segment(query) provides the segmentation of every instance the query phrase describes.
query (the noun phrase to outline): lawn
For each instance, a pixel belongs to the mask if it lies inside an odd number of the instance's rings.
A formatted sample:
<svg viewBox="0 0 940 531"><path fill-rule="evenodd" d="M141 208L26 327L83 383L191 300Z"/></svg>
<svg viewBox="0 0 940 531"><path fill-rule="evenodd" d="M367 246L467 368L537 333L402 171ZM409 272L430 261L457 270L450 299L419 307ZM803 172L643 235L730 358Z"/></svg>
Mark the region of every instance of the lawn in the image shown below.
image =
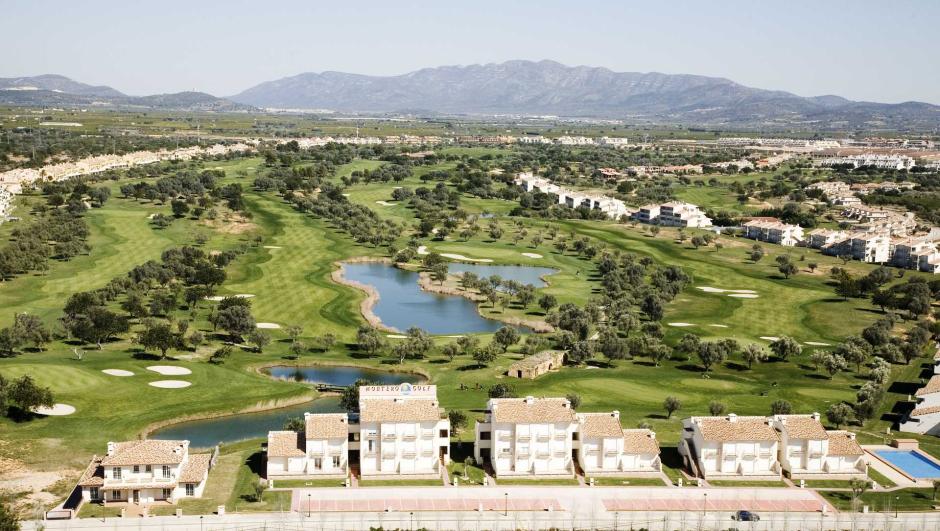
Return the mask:
<svg viewBox="0 0 940 531"><path fill-rule="evenodd" d="M937 503L934 498L933 488L909 488L886 492L881 491L877 492L871 491L863 493L857 503L858 511L864 505L868 505L871 512L915 511L932 511ZM851 492L837 491L819 491L823 496L839 510L848 511L852 510Z"/></svg>
<svg viewBox="0 0 940 531"><path fill-rule="evenodd" d="M331 478L333 479L278 479L272 480L273 484L271 488L279 489L308 488L341 487L345 487L345 479Z"/></svg>
<svg viewBox="0 0 940 531"><path fill-rule="evenodd" d="M784 487L788 486L782 481L762 480L756 480L752 481L748 480L708 480L709 485L717 487L751 487L755 488L762 487Z"/></svg>
<svg viewBox="0 0 940 531"><path fill-rule="evenodd" d="M576 478L543 478L537 479L515 478L497 478L496 481L497 486L576 486L581 485Z"/></svg>
<svg viewBox="0 0 940 531"><path fill-rule="evenodd" d="M388 480L363 480L359 482L359 487L400 487L433 486L443 486L443 481L439 479L390 479Z"/></svg>
<svg viewBox="0 0 940 531"><path fill-rule="evenodd" d="M595 486L614 486L619 487L628 486L632 487L647 486L664 486L665 484L662 479L658 478L623 477L593 476Z"/></svg>

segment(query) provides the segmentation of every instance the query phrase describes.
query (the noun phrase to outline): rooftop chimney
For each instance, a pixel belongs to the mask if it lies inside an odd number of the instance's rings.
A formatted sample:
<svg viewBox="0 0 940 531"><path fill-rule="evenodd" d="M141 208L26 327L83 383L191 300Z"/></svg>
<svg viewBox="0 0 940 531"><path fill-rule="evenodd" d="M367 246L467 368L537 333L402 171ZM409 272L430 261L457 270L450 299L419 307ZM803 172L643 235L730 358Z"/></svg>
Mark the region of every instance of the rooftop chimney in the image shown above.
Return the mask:
<svg viewBox="0 0 940 531"><path fill-rule="evenodd" d="M727 416L727 420L730 422L736 422L737 420L737 415L733 413L729 413Z"/></svg>
<svg viewBox="0 0 940 531"><path fill-rule="evenodd" d="M530 405L534 403L534 396L533 396L529 395L531 396L526 396L524 400L527 405Z"/></svg>
<svg viewBox="0 0 940 531"><path fill-rule="evenodd" d="M816 412L815 412L811 414L811 416L816 422L820 421L820 413Z"/></svg>
<svg viewBox="0 0 940 531"><path fill-rule="evenodd" d="M107 455L109 456L113 455L116 449L116 443L114 442L110 442L110 440L107 444Z"/></svg>
<svg viewBox="0 0 940 531"><path fill-rule="evenodd" d="M615 410L613 412L612 410L611 416L616 419L619 419L619 411Z"/></svg>

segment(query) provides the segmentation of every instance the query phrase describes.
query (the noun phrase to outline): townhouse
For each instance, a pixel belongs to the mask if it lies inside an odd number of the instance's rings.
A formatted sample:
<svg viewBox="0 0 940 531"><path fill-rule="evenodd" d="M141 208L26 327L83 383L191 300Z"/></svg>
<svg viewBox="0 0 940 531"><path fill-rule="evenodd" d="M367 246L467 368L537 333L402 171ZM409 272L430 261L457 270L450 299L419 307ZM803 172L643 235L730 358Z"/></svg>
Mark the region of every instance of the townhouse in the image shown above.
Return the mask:
<svg viewBox="0 0 940 531"><path fill-rule="evenodd" d="M745 238L787 246L796 246L804 241L803 229L799 225L787 224L775 218L755 218L743 224Z"/></svg>
<svg viewBox="0 0 940 531"><path fill-rule="evenodd" d="M348 448L350 436L349 417L346 413L326 414L317 414L305 413L304 432L286 431L272 431L268 433L266 470L268 479L282 478L343 477L348 476Z"/></svg>
<svg viewBox="0 0 940 531"><path fill-rule="evenodd" d="M883 155L871 153L864 153L866 154L853 155L841 157L833 157L823 158L816 161L816 166L822 167L849 166L853 168L866 167L872 167L880 169L909 170L914 167L915 161L912 157L901 155Z"/></svg>
<svg viewBox="0 0 940 531"><path fill-rule="evenodd" d="M782 471L778 460L779 448L779 433L774 429L772 419L765 417L739 417L733 413L720 417L693 417L683 420L683 431L679 446L679 452L688 467L697 475L708 479L726 477L779 477Z"/></svg>
<svg viewBox="0 0 940 531"><path fill-rule="evenodd" d="M647 429L632 429L626 430L621 427L619 412L614 411L609 413L578 413L576 431L573 436L573 451L579 466L586 476L601 475L613 475L627 473L655 473L661 471L660 448L654 432Z"/></svg>
<svg viewBox="0 0 940 531"><path fill-rule="evenodd" d="M940 374L934 374L925 385L915 392L916 406L905 417L899 425L900 431L940 436ZM934 359L940 358L940 349Z"/></svg>
<svg viewBox="0 0 940 531"><path fill-rule="evenodd" d="M123 442L108 442L106 455L94 456L78 482L83 500L87 502L149 504L157 502L174 503L183 498L198 498L202 496L209 470L213 463L213 455L207 453L193 454L189 453L189 440L140 440Z"/></svg>
<svg viewBox="0 0 940 531"><path fill-rule="evenodd" d="M712 222L698 206L689 203L681 202L671 202L660 205L659 210L658 224L665 226L698 228L711 226Z"/></svg>
<svg viewBox="0 0 940 531"><path fill-rule="evenodd" d="M529 396L524 398L495 398L488 401L483 421L475 422L475 460L481 464L489 463L497 477L514 476L550 476L573 477L575 472L573 460L573 438L579 421L567 398L536 398Z"/></svg>
<svg viewBox="0 0 940 531"><path fill-rule="evenodd" d="M783 473L794 479L806 479L822 475L835 476L865 477L867 473L867 465L863 457L864 453L853 433L840 430L826 430L821 423L819 412L808 415L774 415L773 425L780 435L779 458Z"/></svg>

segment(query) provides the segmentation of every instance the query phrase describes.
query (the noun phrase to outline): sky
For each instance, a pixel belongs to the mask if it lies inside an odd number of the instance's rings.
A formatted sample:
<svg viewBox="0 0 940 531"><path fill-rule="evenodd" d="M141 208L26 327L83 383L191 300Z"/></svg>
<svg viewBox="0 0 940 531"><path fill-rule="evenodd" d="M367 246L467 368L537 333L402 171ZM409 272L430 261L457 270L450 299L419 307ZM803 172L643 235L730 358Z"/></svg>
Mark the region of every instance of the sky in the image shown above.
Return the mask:
<svg viewBox="0 0 940 531"><path fill-rule="evenodd" d="M602 66L617 71L680 73L724 77L751 87L789 91L804 96L835 94L852 99L893 103L914 100L940 104L940 30L940 0L795 0L555 1L478 0L473 2L269 0L265 2L198 0L149 2L100 0L0 0L4 22L0 37L0 78L55 73L83 82L108 85L132 95L198 90L221 96L229 96L262 82L306 72L338 71L376 75L394 75L432 66L492 63L515 59L555 60L568 65Z"/></svg>

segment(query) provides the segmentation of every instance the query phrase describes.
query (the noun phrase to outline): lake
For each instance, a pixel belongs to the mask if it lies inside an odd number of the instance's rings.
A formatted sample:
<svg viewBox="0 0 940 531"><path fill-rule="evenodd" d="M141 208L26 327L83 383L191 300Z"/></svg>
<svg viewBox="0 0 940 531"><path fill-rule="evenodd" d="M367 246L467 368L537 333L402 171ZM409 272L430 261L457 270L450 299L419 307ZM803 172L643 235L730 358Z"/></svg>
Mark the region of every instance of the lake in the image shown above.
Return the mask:
<svg viewBox="0 0 940 531"><path fill-rule="evenodd" d="M421 290L418 284L418 273L401 269L385 263L345 263L344 267L346 279L372 286L379 292L379 298L372 311L385 325L403 331L415 326L435 335L475 333L492 333L505 325L501 322L484 318L479 315L476 303L460 296L431 293ZM482 277L498 274L502 279L510 279L539 286L545 286L539 276L554 273L554 269L519 266L488 266L458 263L450 263L450 272L473 272Z"/></svg>
<svg viewBox="0 0 940 531"><path fill-rule="evenodd" d="M397 385L405 382L416 383L422 380L420 376L408 373L394 373L376 370L342 366L311 366L307 367L285 366L273 366L265 369L273 378L314 383L319 383L343 386L348 386L353 384L358 380L362 379L370 381L378 385Z"/></svg>

